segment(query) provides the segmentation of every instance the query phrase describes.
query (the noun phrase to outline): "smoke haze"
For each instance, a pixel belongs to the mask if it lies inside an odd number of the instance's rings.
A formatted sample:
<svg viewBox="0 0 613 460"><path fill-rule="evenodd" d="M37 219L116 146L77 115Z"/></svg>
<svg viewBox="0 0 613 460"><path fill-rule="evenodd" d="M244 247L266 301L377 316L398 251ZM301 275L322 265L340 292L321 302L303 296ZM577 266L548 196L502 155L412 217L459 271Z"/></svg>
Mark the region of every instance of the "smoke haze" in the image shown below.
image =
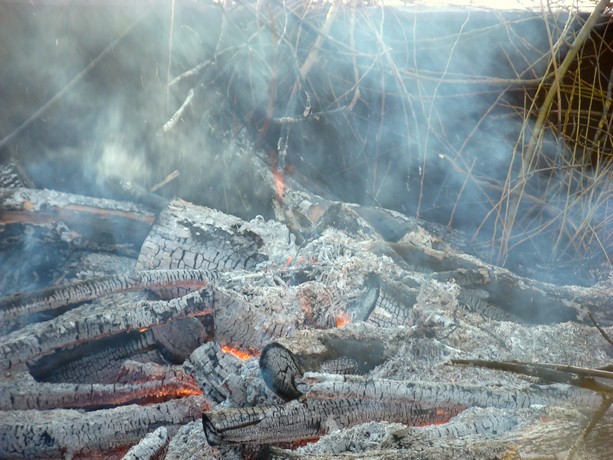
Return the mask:
<svg viewBox="0 0 613 460"><path fill-rule="evenodd" d="M307 12L298 4L285 10L273 1L226 8L212 3L178 1L172 18L170 5L143 2L115 5L68 6L13 3L0 5L0 62L0 97L10 109L0 113L0 138L7 135L68 84L113 42L125 34L92 68L0 153L21 160L38 186L107 197L107 178L116 175L151 188L177 169L182 176L159 191L245 217L270 216L270 192L250 163L253 153L237 148L235 138L247 135L273 163L280 140L288 143L286 163L336 199L391 208L461 229L478 245L489 249L492 262L521 265L554 262L558 256L578 257L569 248L586 249L586 245L573 245L565 225L577 229L587 219L606 236L611 202L595 188L590 203L568 208L569 196L590 180L588 169L568 172L562 167L578 155L551 130L547 131L537 169L561 172L532 175L523 185L518 179L532 124L525 117L537 86L512 81L537 79L548 71L550 44L559 40L569 14L544 16L539 13L448 9L431 12L420 9L350 8L315 5ZM610 238L604 237L589 255L602 258L610 249ZM193 90L193 96L168 130L163 129ZM199 69L169 87L167 82L195 68Z"/></svg>

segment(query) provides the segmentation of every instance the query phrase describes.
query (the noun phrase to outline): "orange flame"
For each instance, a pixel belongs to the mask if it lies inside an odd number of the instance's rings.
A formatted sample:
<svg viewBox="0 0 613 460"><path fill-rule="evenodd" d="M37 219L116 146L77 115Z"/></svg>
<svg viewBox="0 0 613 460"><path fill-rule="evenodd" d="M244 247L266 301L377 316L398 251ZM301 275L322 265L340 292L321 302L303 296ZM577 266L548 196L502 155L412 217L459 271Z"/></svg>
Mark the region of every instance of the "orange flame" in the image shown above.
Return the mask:
<svg viewBox="0 0 613 460"><path fill-rule="evenodd" d="M247 360L258 356L257 354L248 352L234 348L230 346L226 345L225 345L221 347L221 348L224 353L228 353L232 355L241 360Z"/></svg>
<svg viewBox="0 0 613 460"><path fill-rule="evenodd" d="M351 323L352 319L350 314L346 312L340 312L336 318L336 327L342 327L350 323Z"/></svg>

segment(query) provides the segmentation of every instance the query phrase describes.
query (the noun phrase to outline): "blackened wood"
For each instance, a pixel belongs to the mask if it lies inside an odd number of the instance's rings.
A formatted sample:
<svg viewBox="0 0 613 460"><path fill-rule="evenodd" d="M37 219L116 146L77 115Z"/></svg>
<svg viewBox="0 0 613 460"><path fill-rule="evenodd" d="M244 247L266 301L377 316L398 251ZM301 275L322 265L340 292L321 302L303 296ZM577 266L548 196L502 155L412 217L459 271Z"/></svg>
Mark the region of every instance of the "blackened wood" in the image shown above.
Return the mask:
<svg viewBox="0 0 613 460"><path fill-rule="evenodd" d="M573 366L542 363L508 362L471 359L452 359L451 362L455 364L475 366L505 371L538 378L548 382L569 384L577 387L591 390L600 393L604 396L613 396L613 373L605 370L593 369Z"/></svg>
<svg viewBox="0 0 613 460"><path fill-rule="evenodd" d="M166 361L176 364L182 364L196 348L206 341L212 338L211 332L202 323L199 317L189 317L185 318L181 318L162 324L151 327L151 331L156 344L157 348Z"/></svg>
<svg viewBox="0 0 613 460"><path fill-rule="evenodd" d="M247 408L227 409L205 412L203 416L203 425L208 442L212 445L241 444L245 443L258 444L273 444L287 442L293 442L318 438L332 430L344 428L368 421L383 420L402 423L413 426L420 426L435 423L443 423L464 409L459 407L435 407L417 402L385 402L347 399L321 400L291 401L283 405L259 406Z"/></svg>
<svg viewBox="0 0 613 460"><path fill-rule="evenodd" d="M229 404L233 407L251 406L256 404L277 403L281 401L272 395L261 378L256 357L245 359L239 359L230 352L223 351L217 342L211 341L197 348L184 364L185 370L190 373L202 389L204 394L211 402Z"/></svg>
<svg viewBox="0 0 613 460"><path fill-rule="evenodd" d="M568 321L586 321L588 311L592 311L599 321L605 326L613 324L613 316L609 307L613 302L613 287L610 282L602 282L591 287L567 285L561 286L532 279L517 275L507 269L483 262L457 232L450 231L442 227L406 217L391 211L355 206L340 206L332 202L320 200L324 215L328 214L328 218L314 226L321 229L325 225L339 228L345 226L353 236L372 239L371 246L374 253L387 255L398 263L422 272L433 272L432 276L439 281L452 281L471 291L478 289L488 293L487 303L502 309L505 313L498 313L483 304L483 298L477 302L478 309L483 307L497 317L505 315L531 323L548 323ZM305 214L318 199L305 193L289 194L293 198L286 204L296 207L299 214ZM382 237L379 242L369 229L374 227ZM349 214L356 216L359 222L347 223ZM401 238L400 231L391 231L393 226L405 233ZM326 213L330 208L334 213Z"/></svg>
<svg viewBox="0 0 613 460"><path fill-rule="evenodd" d="M521 277L503 268L479 262L482 267L470 269L459 269L438 274L434 277L442 281L455 280L460 286L465 287L483 289L489 293L489 301L525 322L543 324L568 321L588 322L588 311L592 311L603 325L613 325L613 315L609 307L613 302L613 290L605 283L590 287L566 285L561 286Z"/></svg>
<svg viewBox="0 0 613 460"><path fill-rule="evenodd" d="M379 276L375 275L371 275L366 282L366 292L362 300L362 306L358 309L359 313L353 319L360 320L382 327L405 325L410 324L411 314L411 308L416 302L418 291L405 286L393 286L385 281Z"/></svg>
<svg viewBox="0 0 613 460"><path fill-rule="evenodd" d="M509 411L491 408L486 409L471 408L452 418L448 423L421 427L406 427L402 425L378 422L367 423L351 428L331 433L312 443L291 451L273 447L268 448L266 459L317 459L366 458L402 459L406 458L435 459L473 458L494 460L502 458L509 460L515 457L508 456L511 447L509 442L501 442L500 437L533 418L524 411L520 414L516 411ZM436 452L443 452L445 447L449 448L446 455L438 456ZM450 442L461 440L454 447Z"/></svg>
<svg viewBox="0 0 613 460"><path fill-rule="evenodd" d="M509 270L486 263L477 258L458 251L445 243L419 233L410 233L397 242L388 245L410 263L422 264L438 273L432 276L441 281L453 281L465 288L481 289L488 292L490 302L527 322L534 323L545 323L560 322L572 320L583 321L587 318L587 312L591 310L598 316L600 321L607 325L613 324L613 318L607 307L613 303L613 292L610 287L604 284L590 287L576 286L560 286L526 278L515 274Z"/></svg>
<svg viewBox="0 0 613 460"><path fill-rule="evenodd" d="M263 378L271 390L285 399L291 399L299 396L303 393L298 389L297 383L305 371L321 371L323 365L326 370L331 370L328 363L332 366L339 359L351 360L353 364L352 373L365 373L384 361L388 355L385 350L389 337L385 338L385 331L370 325L354 323L343 328L320 331L314 330L300 331L289 337L272 342L263 349L260 359L260 366Z"/></svg>
<svg viewBox="0 0 613 460"><path fill-rule="evenodd" d="M162 365L151 362L143 362L127 360L122 365L116 379L117 383L122 383L129 384L156 381L174 380L186 383L190 385L197 385L193 377L188 374L180 365Z"/></svg>
<svg viewBox="0 0 613 460"><path fill-rule="evenodd" d="M202 411L209 407L203 396L192 396L157 404L146 406L131 405L99 411L81 412L75 410L59 409L44 411L31 410L8 411L0 412L0 458L47 458L98 455L120 449L126 449L139 442L145 435L161 426L175 428L183 424L201 417Z"/></svg>
<svg viewBox="0 0 613 460"><path fill-rule="evenodd" d="M69 285L55 286L32 292L14 294L0 298L0 319L1 329L7 332L33 320L32 315L39 314L43 312L48 315L54 310L90 300L114 293L147 289L158 290L168 286L185 288L192 290L205 287L211 279L217 277L215 273L199 270L153 270L136 272L124 275L109 276L90 280L80 281Z"/></svg>
<svg viewBox="0 0 613 460"><path fill-rule="evenodd" d="M227 345L246 351L260 350L268 343L278 338L283 337L303 327L315 326L304 319L304 315L294 296L296 290L289 291L287 288L272 287L252 290L246 288L241 293L230 289L216 288L214 292L215 309L214 316L216 340L222 345ZM315 305L320 308L327 305Z"/></svg>
<svg viewBox="0 0 613 460"><path fill-rule="evenodd" d="M158 214L168 203L169 201L156 194L151 192L134 182L114 176L107 179L106 182L114 197L116 194L118 199L132 202L140 204L153 211Z"/></svg>
<svg viewBox="0 0 613 460"><path fill-rule="evenodd" d="M151 361L157 354L157 343L151 330L150 330L124 332L101 338L82 342L78 341L69 344L28 363L29 373L35 378L40 381L55 383L116 383L125 360L138 358L142 359L146 355Z"/></svg>
<svg viewBox="0 0 613 460"><path fill-rule="evenodd" d="M303 394L298 390L297 381L304 372L301 366L297 363L293 353L284 346L277 343L273 343L266 346L263 350L260 359L260 365L262 377L270 389L277 395L286 400L295 399Z"/></svg>

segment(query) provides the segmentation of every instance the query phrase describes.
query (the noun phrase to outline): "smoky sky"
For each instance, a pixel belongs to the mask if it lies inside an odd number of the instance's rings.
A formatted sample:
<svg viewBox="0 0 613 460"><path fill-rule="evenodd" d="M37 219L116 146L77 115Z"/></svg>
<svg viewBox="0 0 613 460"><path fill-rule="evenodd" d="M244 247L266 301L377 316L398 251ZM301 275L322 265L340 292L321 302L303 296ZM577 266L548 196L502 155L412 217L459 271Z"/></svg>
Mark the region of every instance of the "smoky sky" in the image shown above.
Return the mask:
<svg viewBox="0 0 613 460"><path fill-rule="evenodd" d="M182 175L159 192L169 197L178 196L244 217L271 216L270 191L251 162L255 154L237 146L237 139L245 136L274 164L279 139L286 135L288 172L295 171L335 199L386 207L461 229L481 248L489 248L493 261L506 262L495 253L511 205L518 210L513 242L530 233L537 235L518 245L518 263L526 263L526 253L541 263L554 261L556 249L573 246L560 240L560 225L543 226L543 222L559 221L560 212L583 179L561 174L536 174L520 188L529 199L504 199L504 187L515 188L521 167L521 148L530 136L533 124L526 115L526 89L511 81L537 79L548 70L550 44L559 40L569 15L456 9L430 11L410 8L339 8L332 17L326 4L315 4L307 13L298 6L283 8L275 2L246 2L226 9L213 3L177 1L173 17L170 5L44 6L18 3L0 5L0 98L7 103L0 116L0 137L6 136L66 85L121 34L126 35L82 78L0 154L22 161L38 186L101 196L109 195L106 179L114 175L151 187L177 169ZM554 168L574 149L549 130L542 144L544 171ZM564 215L564 219L604 221L611 204L601 198L588 207L576 206ZM170 131L162 129L191 93L193 97ZM195 68L200 68L168 88L168 82ZM291 126L284 126L283 117L293 118ZM577 20L570 33L582 24Z"/></svg>

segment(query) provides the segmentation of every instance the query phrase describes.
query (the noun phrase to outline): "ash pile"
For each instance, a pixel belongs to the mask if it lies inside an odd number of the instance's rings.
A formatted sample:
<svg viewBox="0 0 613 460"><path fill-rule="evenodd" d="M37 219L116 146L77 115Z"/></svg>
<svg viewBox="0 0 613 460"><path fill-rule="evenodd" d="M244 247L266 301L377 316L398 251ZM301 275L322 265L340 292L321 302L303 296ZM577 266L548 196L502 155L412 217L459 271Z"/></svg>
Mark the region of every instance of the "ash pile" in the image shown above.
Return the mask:
<svg viewBox="0 0 613 460"><path fill-rule="evenodd" d="M387 210L333 202L292 187L289 178L282 199L276 202L277 220L245 220L181 200L170 200L156 214L137 204L20 187L2 189L2 231L40 244L39 249L65 251L64 278L53 287L2 297L2 384L0 442L2 458L34 457L242 458L380 457L450 458L460 452L467 457L490 458L561 454L574 448L588 458L609 453L608 417L581 443L583 429L610 395L606 369L592 378L589 373L609 363L612 346L586 318L591 312L611 335L611 280L589 287L553 285L523 278L471 255L452 231ZM95 229L100 222L123 218L127 231L113 242L116 253L100 249L103 231L85 236L73 222ZM140 227L149 227L136 258L127 253ZM275 185L273 173L262 167L262 175ZM539 363L556 363L560 366L538 368Z"/></svg>
<svg viewBox="0 0 613 460"><path fill-rule="evenodd" d="M194 56L175 43L174 76L152 100L176 111L147 111L156 132L141 133L153 154L144 165L162 164L146 181L125 164L131 157L107 146L98 165L113 160L115 177L105 176L68 184L41 177L39 164L15 154L36 147L21 131L43 129L34 122L0 141L0 149L10 144L14 160L0 164L0 458L136 458L140 459L303 458L609 458L613 385L613 276L610 269L610 219L606 181L610 138L585 146L583 168L566 167L571 142L557 143L560 177L546 176L547 149L528 173L509 160L499 172L479 158L494 145L516 148L497 121L519 111L510 96L520 83L522 96L532 93L546 67L540 40L526 40L503 49L521 54L525 68L477 66L474 75L461 74L450 54L493 31L497 41L536 25L560 38L579 34L587 16L574 18L458 11L439 13L372 7L360 9L323 4L284 5L281 14L267 2L220 5L178 2L179 33L194 38L201 32L193 18L215 22L216 40L197 42L208 54ZM407 44L415 17L424 20L419 33L443 33L442 42L426 37L428 64L423 69L396 65L412 53ZM138 14L137 22L100 54L121 61L122 41L140 40L143 29L157 30L167 17ZM44 120L55 128L70 119L60 106ZM500 178L517 172L521 195ZM51 161L59 169L74 147L68 146ZM85 108L66 97L77 118ZM474 84L487 98L474 105ZM608 20L601 20L595 33L607 31ZM461 112L477 125L453 119ZM575 173L591 194L580 192ZM343 71L332 72L333 55ZM95 63L111 75L102 58Z"/></svg>

